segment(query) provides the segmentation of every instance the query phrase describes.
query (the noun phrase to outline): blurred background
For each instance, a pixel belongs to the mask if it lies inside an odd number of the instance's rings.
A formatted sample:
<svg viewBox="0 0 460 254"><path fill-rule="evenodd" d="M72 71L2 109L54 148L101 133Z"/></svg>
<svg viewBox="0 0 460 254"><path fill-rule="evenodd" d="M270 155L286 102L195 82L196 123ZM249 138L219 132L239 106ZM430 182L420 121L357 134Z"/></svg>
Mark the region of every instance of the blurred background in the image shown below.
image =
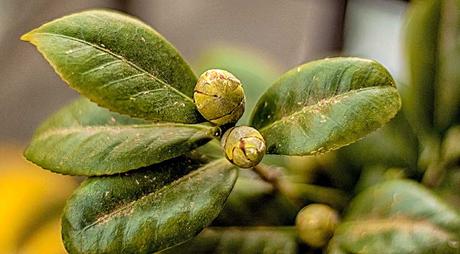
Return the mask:
<svg viewBox="0 0 460 254"><path fill-rule="evenodd" d="M37 169L21 157L22 150L42 120L79 95L64 83L32 45L18 40L21 35L46 22L64 15L91 8L107 8L119 10L138 17L153 27L173 43L198 73L207 68L233 65L228 60L233 57L242 63L234 67L245 79L270 84L280 74L302 63L324 57L344 55L371 58L383 63L398 81L405 81L401 49L401 30L408 1L396 0L234 0L230 1L220 0L149 0L95 0L91 1L75 0L0 0L0 196L3 200L0 205L0 253L64 253L60 241L58 216L66 198L77 184L74 180Z"/></svg>
<svg viewBox="0 0 460 254"><path fill-rule="evenodd" d="M76 92L66 86L32 45L18 40L21 35L46 22L64 15L90 8L109 8L123 11L138 17L153 27L174 44L188 61L193 64L211 49L221 48L222 51L229 47L245 50L257 55L275 68L277 72L283 72L299 64L315 59L330 56L349 55L373 58L387 66L396 78L400 78L401 68L400 31L407 2L398 0L256 0L249 1L241 0L196 0L192 1L144 0L131 1L113 0L74 1L51 0L0 0L0 94L0 140L4 142L23 143L28 141L39 123L48 115L78 96Z"/></svg>

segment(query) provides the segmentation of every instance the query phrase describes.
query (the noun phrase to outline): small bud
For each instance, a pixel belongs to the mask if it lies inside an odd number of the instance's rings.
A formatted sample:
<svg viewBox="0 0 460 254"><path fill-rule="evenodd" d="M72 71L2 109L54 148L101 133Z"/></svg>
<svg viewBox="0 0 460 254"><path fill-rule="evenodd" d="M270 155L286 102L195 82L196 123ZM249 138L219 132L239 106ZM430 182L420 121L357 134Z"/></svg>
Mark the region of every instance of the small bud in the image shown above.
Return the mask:
<svg viewBox="0 0 460 254"><path fill-rule="evenodd" d="M296 227L300 238L307 244L312 247L319 248L325 246L328 242L332 236L338 223L338 215L336 211L328 206L323 204L310 204L302 209L297 215L296 220Z"/></svg>
<svg viewBox="0 0 460 254"><path fill-rule="evenodd" d="M257 165L261 161L264 156L266 151L266 147L265 142L261 134L255 129L251 127L245 126L237 126L239 127L234 127L226 131L222 138L221 143L224 150L225 155L228 160L237 166L243 168L249 168Z"/></svg>
<svg viewBox="0 0 460 254"><path fill-rule="evenodd" d="M206 120L217 125L223 125L237 122L244 113L245 99L244 91L240 81L232 74L226 71L217 69L213 69L205 72L200 76L194 90L194 99L198 110Z"/></svg>

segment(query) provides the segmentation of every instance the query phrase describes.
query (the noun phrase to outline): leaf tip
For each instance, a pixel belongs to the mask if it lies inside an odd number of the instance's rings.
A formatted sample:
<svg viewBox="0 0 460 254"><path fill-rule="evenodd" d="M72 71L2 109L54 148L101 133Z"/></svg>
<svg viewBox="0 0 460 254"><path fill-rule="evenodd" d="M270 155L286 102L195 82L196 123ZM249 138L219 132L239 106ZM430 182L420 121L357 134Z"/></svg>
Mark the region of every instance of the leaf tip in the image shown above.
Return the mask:
<svg viewBox="0 0 460 254"><path fill-rule="evenodd" d="M33 45L33 36L35 32L34 31L36 30L33 30L29 32L24 34L20 37L20 40L32 43Z"/></svg>

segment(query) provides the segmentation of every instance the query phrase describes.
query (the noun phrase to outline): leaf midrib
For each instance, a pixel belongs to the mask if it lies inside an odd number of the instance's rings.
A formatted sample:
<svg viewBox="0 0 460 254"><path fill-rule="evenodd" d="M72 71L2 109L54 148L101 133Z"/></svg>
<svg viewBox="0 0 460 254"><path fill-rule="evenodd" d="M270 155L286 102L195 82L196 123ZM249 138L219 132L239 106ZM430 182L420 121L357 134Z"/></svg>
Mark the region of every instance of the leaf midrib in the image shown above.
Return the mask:
<svg viewBox="0 0 460 254"><path fill-rule="evenodd" d="M184 98L189 101L193 103L194 103L193 99L174 87L156 76L140 67L136 64L122 56L113 52L108 49L99 46L99 45L74 37L61 34L46 32L32 32L34 33L30 35L41 35L54 36L59 37L78 42L91 46L100 51L102 51L122 61L127 63L135 69L141 72L146 74L146 75L164 85ZM27 40L27 37L23 38Z"/></svg>
<svg viewBox="0 0 460 254"><path fill-rule="evenodd" d="M112 211L106 214L102 214L102 216L98 216L94 222L90 224L79 230L78 235L89 229L97 225L102 225L108 222L110 218L116 217L116 215L121 214L126 210L133 208L135 204L151 196L155 196L159 193L163 193L163 190L174 187L187 180L190 179L196 175L203 174L205 170L209 168L214 169L209 165L214 164L218 164L227 159L223 158L203 164L195 170L169 183L158 189L154 190L146 195L143 196L116 208Z"/></svg>
<svg viewBox="0 0 460 254"><path fill-rule="evenodd" d="M42 140L54 135L64 135L82 132L86 131L95 132L100 132L104 131L109 132L118 132L123 130L146 129L154 129L158 127L166 127L164 128L173 127L184 127L192 129L193 128L199 130L214 130L215 127L200 125L191 125L183 124L177 123L179 124L155 124L133 125L106 126L76 126L68 127L54 128L50 129L38 134L34 141Z"/></svg>
<svg viewBox="0 0 460 254"><path fill-rule="evenodd" d="M289 115L284 116L278 120L274 121L267 125L259 129L260 133L267 129L282 122L286 122L292 118L296 118L296 116L304 113L309 111L311 108L319 106L318 105L318 103L328 103L329 101L338 99L338 98L356 94L363 91L377 89L387 89L391 87L391 88L396 89L395 87L391 86L373 86L369 87L361 88L342 93L328 98L323 99L319 101L314 104L307 105Z"/></svg>

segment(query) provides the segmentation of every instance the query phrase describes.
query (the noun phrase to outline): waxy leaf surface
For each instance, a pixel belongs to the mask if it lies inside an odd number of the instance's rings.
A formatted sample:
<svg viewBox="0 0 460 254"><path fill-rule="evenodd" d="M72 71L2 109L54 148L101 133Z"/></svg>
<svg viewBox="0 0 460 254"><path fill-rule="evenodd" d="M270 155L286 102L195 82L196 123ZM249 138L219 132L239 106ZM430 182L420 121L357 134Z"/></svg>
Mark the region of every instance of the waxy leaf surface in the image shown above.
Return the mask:
<svg viewBox="0 0 460 254"><path fill-rule="evenodd" d="M398 253L402 254L409 253L460 253L460 216L453 208L445 204L442 200L420 184L407 180L395 180L382 183L370 188L358 195L352 202L343 221L337 229L328 247L328 253L340 254L345 253Z"/></svg>
<svg viewBox="0 0 460 254"><path fill-rule="evenodd" d="M22 39L36 45L38 49L50 63L58 74L73 88L100 105L116 112L147 119L186 123L195 123L204 121L196 109L192 98L196 77L174 47L152 28L133 18L112 11L93 10L66 16L48 23L24 35Z"/></svg>
<svg viewBox="0 0 460 254"><path fill-rule="evenodd" d="M214 228L212 227L205 230L194 239L185 243L159 253L163 254L170 253L193 254L197 253L204 254L221 254L228 253L251 254L275 254L279 253L288 254L293 254L298 253L298 248L296 238L296 232L294 228L286 227L252 227L240 228L236 227L222 228Z"/></svg>
<svg viewBox="0 0 460 254"><path fill-rule="evenodd" d="M207 163L192 157L180 157L142 169L118 175L90 178L84 182L69 200L64 211L62 222L62 233L65 246L69 253L152 253L188 240L196 235L218 215L232 189L238 174L238 169L224 159L214 161Z"/></svg>
<svg viewBox="0 0 460 254"><path fill-rule="evenodd" d="M384 67L374 61L356 58L333 58L308 63L290 71L283 75L261 98L253 111L251 124L261 132L267 143L267 152L273 154L296 155L305 155L321 153L336 149L353 142L382 126L395 116L401 105L400 98L395 86L394 80Z"/></svg>
<svg viewBox="0 0 460 254"><path fill-rule="evenodd" d="M26 158L44 168L61 174L93 176L120 173L161 162L181 155L209 141L219 129L208 125L196 124L164 123L150 123L111 112L85 99L80 99L64 108L52 116L39 127L25 152Z"/></svg>

